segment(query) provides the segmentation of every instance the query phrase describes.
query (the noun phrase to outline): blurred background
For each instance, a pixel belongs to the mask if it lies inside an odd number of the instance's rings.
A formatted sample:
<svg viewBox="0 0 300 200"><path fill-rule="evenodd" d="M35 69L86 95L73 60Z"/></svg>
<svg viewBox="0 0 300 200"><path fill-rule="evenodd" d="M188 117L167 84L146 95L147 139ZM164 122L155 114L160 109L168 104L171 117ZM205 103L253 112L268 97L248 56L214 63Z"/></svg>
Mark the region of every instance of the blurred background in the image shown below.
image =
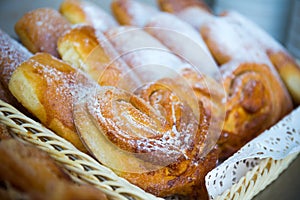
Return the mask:
<svg viewBox="0 0 300 200"><path fill-rule="evenodd" d="M292 54L300 60L300 0L206 0L207 2L216 13L220 13L226 10L234 10L239 12L251 19L284 45L285 45ZM17 37L14 31L14 24L27 12L37 8L46 7L50 7L58 9L62 0L0 0L0 28L15 38ZM279 179L257 196L256 195L255 200L270 199L276 200L289 199L299 199L300 195L300 180L299 182L300 172L299 168L300 164L300 157L298 157L287 170L281 175ZM110 13L110 0L88 0L99 5ZM155 5L156 0L140 0L143 2Z"/></svg>

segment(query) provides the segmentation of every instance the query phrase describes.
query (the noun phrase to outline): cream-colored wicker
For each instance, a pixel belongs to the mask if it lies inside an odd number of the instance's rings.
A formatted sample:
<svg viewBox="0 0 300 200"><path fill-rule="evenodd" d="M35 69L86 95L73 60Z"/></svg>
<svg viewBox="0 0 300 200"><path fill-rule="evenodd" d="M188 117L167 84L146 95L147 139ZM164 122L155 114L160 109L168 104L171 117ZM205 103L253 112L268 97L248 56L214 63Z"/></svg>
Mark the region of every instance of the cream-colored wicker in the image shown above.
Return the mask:
<svg viewBox="0 0 300 200"><path fill-rule="evenodd" d="M131 184L127 181L119 177L109 169L105 167L88 155L85 154L76 149L72 144L57 135L40 124L29 118L24 115L10 105L0 100L0 121L9 127L13 135L14 136L24 142L28 142L44 150L59 163L63 166L65 170L72 178L75 182L82 183L88 183L94 185L107 194L110 199L147 199L151 200L160 199L150 194Z"/></svg>
<svg viewBox="0 0 300 200"><path fill-rule="evenodd" d="M10 128L12 135L23 142L28 142L44 150L59 163L63 166L66 172L78 183L86 183L91 184L97 187L107 194L110 199L143 199L147 200L156 199L161 199L150 194L131 184L125 180L119 177L109 169L102 165L91 157L79 151L70 143L57 135L40 124L29 118L24 115L10 105L0 100L0 122L6 125ZM238 200L239 199L247 200L253 197L278 177L281 172L288 167L288 166L297 155L292 155L284 159L278 161L271 159L264 159L260 164L250 171L236 184L226 191L220 196L216 198L217 200L230 199Z"/></svg>

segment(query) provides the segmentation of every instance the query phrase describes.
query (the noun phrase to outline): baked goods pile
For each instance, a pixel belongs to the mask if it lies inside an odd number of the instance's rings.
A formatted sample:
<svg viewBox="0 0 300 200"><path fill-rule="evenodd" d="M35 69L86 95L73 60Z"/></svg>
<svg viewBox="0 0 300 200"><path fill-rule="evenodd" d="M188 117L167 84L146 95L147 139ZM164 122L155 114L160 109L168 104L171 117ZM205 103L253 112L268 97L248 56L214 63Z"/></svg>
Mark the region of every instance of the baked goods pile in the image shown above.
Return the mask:
<svg viewBox="0 0 300 200"><path fill-rule="evenodd" d="M133 0L116 0L112 2L112 10L114 18L99 7L89 2L77 0L64 0L59 11L49 8L41 8L25 14L17 23L15 28L21 42L27 49L0 30L1 99L28 111L44 125L60 136L68 140L80 150L93 156L101 163L110 168L121 177L149 192L160 197L179 195L197 199L208 199L204 181L204 176L220 162L227 158L260 133L273 125L300 103L300 69L296 62L282 46L254 24L237 13L228 12L216 17L204 3L196 0L158 0L161 10ZM218 69L214 68L214 61L218 64Z"/></svg>

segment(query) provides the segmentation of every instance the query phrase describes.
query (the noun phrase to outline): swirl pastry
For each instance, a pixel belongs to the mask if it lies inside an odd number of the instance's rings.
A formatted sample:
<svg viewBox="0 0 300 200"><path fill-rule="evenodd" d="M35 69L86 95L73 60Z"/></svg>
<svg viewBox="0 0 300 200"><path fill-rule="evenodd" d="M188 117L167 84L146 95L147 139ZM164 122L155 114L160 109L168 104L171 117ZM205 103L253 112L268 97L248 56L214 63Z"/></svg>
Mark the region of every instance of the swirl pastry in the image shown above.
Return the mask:
<svg viewBox="0 0 300 200"><path fill-rule="evenodd" d="M82 200L86 199L103 200L107 199L105 195L101 191L89 186L78 185L72 182L69 176L63 172L61 168L44 152L32 146L27 145L12 139L0 141L0 158L1 162L0 169L0 181L4 181L9 184L9 190L14 189L14 192L18 192L23 199L44 199L48 200L57 199L64 199L68 200L75 199ZM0 195L2 200L5 195L9 199L18 199L18 196L12 196L11 191L3 191L2 193L0 188Z"/></svg>
<svg viewBox="0 0 300 200"><path fill-rule="evenodd" d="M223 75L223 84L228 95L226 106L226 115L221 137L218 143L222 151L220 156L221 158L226 158L236 151L249 141L266 129L270 127L285 115L292 110L292 103L290 98L284 87L277 77L274 74L269 65L263 63L232 61L220 67Z"/></svg>
<svg viewBox="0 0 300 200"><path fill-rule="evenodd" d="M129 90L139 85L139 81L137 77L131 74L130 73L130 69L124 61L120 58L117 52L107 39L101 32L97 31L91 26L76 26L59 38L58 43L58 50L63 60L69 62L75 67L82 70L91 76L91 78L98 82L101 85L119 86L121 88Z"/></svg>
<svg viewBox="0 0 300 200"><path fill-rule="evenodd" d="M295 103L298 104L300 103L300 67L293 58L282 45L269 35L263 30L252 22L241 15L235 12L226 12L221 16L231 23L239 26L243 29L256 40L256 44L263 50L267 53L272 63L276 68L281 77L290 93Z"/></svg>
<svg viewBox="0 0 300 200"><path fill-rule="evenodd" d="M15 25L15 30L21 41L26 48L33 53L40 52L45 52L57 57L58 57L57 46L57 40L63 33L71 28L69 22L62 16L61 16L59 12L53 9L47 8L39 8L39 9L31 11L25 14Z"/></svg>
<svg viewBox="0 0 300 200"><path fill-rule="evenodd" d="M213 16L211 12L211 11L207 5L201 0L158 0L158 3L161 9L162 10L168 12L173 13L178 17L184 21L185 21L193 26L196 30L200 30L201 26L207 21L214 17Z"/></svg>
<svg viewBox="0 0 300 200"><path fill-rule="evenodd" d="M69 65L45 53L38 53L20 65L14 72L9 83L9 89L19 102L35 116L45 125L54 131L59 135L71 142L79 149L86 152L86 150L77 134L73 121L72 112L72 108L74 101L89 92L93 90L95 83Z"/></svg>
<svg viewBox="0 0 300 200"><path fill-rule="evenodd" d="M60 7L59 11L73 24L82 24L89 25L100 31L105 31L110 28L118 26L118 24L112 16L111 16L102 9L95 4L92 3L87 1L81 0L64 0L60 6Z"/></svg>
<svg viewBox="0 0 300 200"><path fill-rule="evenodd" d="M204 175L216 165L217 155L215 149L207 155L202 155L202 151L205 146L205 141L208 131L208 125L204 110L200 103L200 115L196 116L189 106L171 89L175 85L174 81L168 79L155 83L149 84L137 91L136 95L111 87L103 87L99 89L97 93L92 95L84 101L75 106L75 123L81 134L83 140L89 148L94 150L93 154L102 163L114 169L114 171L134 184L153 194L164 197L175 194L190 195L205 197ZM100 152L108 152L105 154Z"/></svg>
<svg viewBox="0 0 300 200"><path fill-rule="evenodd" d="M223 118L224 112L224 106L221 101L225 94L220 85L212 79L204 74L200 74L199 71L194 68L189 64L184 62L172 52L168 54L168 49L157 40L143 30L129 27L121 27L110 30L106 33L109 39L122 56L126 63L135 70L137 75L140 76L143 83L156 81L162 78L173 78L185 86L184 91L190 91L190 99L192 99L188 104L195 110L196 110L194 101L199 101L203 103L207 115L211 117L210 119L215 126L216 132L220 131L221 124L218 122ZM216 115L210 115L213 111ZM162 56L165 59L161 59Z"/></svg>
<svg viewBox="0 0 300 200"><path fill-rule="evenodd" d="M118 22L122 25L129 25L133 26L142 27L148 22L151 17L159 13L159 11L153 7L149 6L146 4L141 3L137 1L131 0L113 0L111 6L114 15Z"/></svg>

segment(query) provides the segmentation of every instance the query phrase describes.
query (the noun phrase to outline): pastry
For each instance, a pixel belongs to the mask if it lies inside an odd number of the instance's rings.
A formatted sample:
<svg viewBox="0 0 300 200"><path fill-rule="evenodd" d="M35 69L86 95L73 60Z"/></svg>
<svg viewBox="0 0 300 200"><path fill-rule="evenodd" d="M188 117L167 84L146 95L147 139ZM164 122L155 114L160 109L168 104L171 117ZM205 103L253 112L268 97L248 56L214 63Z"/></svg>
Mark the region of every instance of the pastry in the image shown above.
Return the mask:
<svg viewBox="0 0 300 200"><path fill-rule="evenodd" d="M23 111L25 111L10 92L8 88L8 84L12 74L19 64L28 59L32 54L20 44L9 36L4 32L0 29L0 98L6 102L14 106Z"/></svg>
<svg viewBox="0 0 300 200"><path fill-rule="evenodd" d="M129 25L133 26L142 27L148 22L150 18L159 13L159 11L155 8L134 0L114 0L111 5L112 11L114 15L118 22L122 25Z"/></svg>
<svg viewBox="0 0 300 200"><path fill-rule="evenodd" d="M254 37L257 42L256 43L260 48L266 52L270 59L272 63L276 68L278 72L285 84L291 95L293 99L295 104L300 104L300 67L295 60L284 47L267 33L259 27L252 22L241 15L235 12L226 12L221 16L231 23L239 26L246 31L252 37Z"/></svg>
<svg viewBox="0 0 300 200"><path fill-rule="evenodd" d="M158 3L160 7L163 11L169 12L174 14L182 20L185 21L190 24L198 31L205 22L214 17L211 11L207 5L201 0L158 0Z"/></svg>
<svg viewBox="0 0 300 200"><path fill-rule="evenodd" d="M91 2L82 0L64 0L61 4L59 10L72 24L82 24L89 25L100 31L105 31L110 28L118 26L118 24L112 16L105 12L102 8Z"/></svg>
<svg viewBox="0 0 300 200"><path fill-rule="evenodd" d="M157 82L148 84L136 91L136 95L111 87L105 87L99 88L97 94L89 96L85 101L76 105L74 115L75 123L80 133L83 140L96 158L105 165L111 168L120 176L125 178L130 182L155 195L164 197L176 194L183 195L193 196L205 198L207 194L205 193L204 178L205 174L216 165L217 157L216 148L209 153L204 151L206 143L205 139L208 133L208 125L206 117L203 107L199 104L200 113L197 116L179 95L178 97L173 87L176 83L170 79L165 79Z"/></svg>
<svg viewBox="0 0 300 200"><path fill-rule="evenodd" d="M53 9L49 8L40 8L35 10L34 10L27 13L20 19L18 21L15 25L15 30L20 39L24 46L28 48L32 53L41 52L46 52L54 56L58 57L57 46L57 41L60 36L66 31L70 29L70 25L68 21L62 16L61 16L59 12Z"/></svg>
<svg viewBox="0 0 300 200"><path fill-rule="evenodd" d="M181 69L191 66L184 62L156 39L142 29L126 26L108 30L105 34L109 40L124 60L137 74L142 81L143 82L147 82L167 77L172 77L176 76Z"/></svg>
<svg viewBox="0 0 300 200"><path fill-rule="evenodd" d="M4 195L9 197L9 199L16 199L18 196L11 196L17 193L24 199L44 199L48 200L59 199L97 200L104 200L108 198L99 190L90 186L82 185L78 185L71 181L70 177L44 152L32 146L27 145L12 139L0 141L0 158L1 162L0 169L0 181L4 181L7 185L7 190L0 192L1 198L2 200ZM13 194L12 190L16 190Z"/></svg>
<svg viewBox="0 0 300 200"><path fill-rule="evenodd" d="M150 34L156 38L173 52L180 57L185 61L191 64L198 72L206 74L212 76L217 72L217 68L215 62L202 38L199 32L198 32L191 26L187 23L181 20L175 16L167 13L160 13L151 18L145 27L145 30Z"/></svg>
<svg viewBox="0 0 300 200"><path fill-rule="evenodd" d="M130 74L130 69L124 61L122 60L117 52L107 39L100 31L96 31L93 27L85 25L78 25L71 30L65 33L58 41L58 50L63 60L70 63L75 67L82 70L91 76L91 78L98 82L102 86L106 85L109 86L117 86L121 88L129 90L138 86L139 82L138 78L134 75Z"/></svg>
<svg viewBox="0 0 300 200"><path fill-rule="evenodd" d="M73 121L72 115L74 102L78 100L87 93L92 91L96 83L89 79L83 74L66 63L57 59L46 53L38 53L20 65L14 72L9 83L9 89L19 102L35 116L45 125L54 131L59 135L71 142L80 150L86 152L86 150L77 134Z"/></svg>
<svg viewBox="0 0 300 200"><path fill-rule="evenodd" d="M114 2L113 0L112 7L116 17L121 24L142 27L146 27L143 29L160 41L164 45L174 53L181 57L184 61L188 62L203 73L212 75L216 69L214 61L199 32L195 30L192 26L173 15L168 13L150 10L147 5L137 1L131 0L119 0Z"/></svg>
<svg viewBox="0 0 300 200"><path fill-rule="evenodd" d="M256 62L242 62L234 60L221 66L220 70L223 75L223 84L228 95L226 103L226 113L223 130L218 143L221 150L220 159L226 159L239 149L249 141L274 124L293 109L292 102L290 97L282 83L267 64Z"/></svg>

